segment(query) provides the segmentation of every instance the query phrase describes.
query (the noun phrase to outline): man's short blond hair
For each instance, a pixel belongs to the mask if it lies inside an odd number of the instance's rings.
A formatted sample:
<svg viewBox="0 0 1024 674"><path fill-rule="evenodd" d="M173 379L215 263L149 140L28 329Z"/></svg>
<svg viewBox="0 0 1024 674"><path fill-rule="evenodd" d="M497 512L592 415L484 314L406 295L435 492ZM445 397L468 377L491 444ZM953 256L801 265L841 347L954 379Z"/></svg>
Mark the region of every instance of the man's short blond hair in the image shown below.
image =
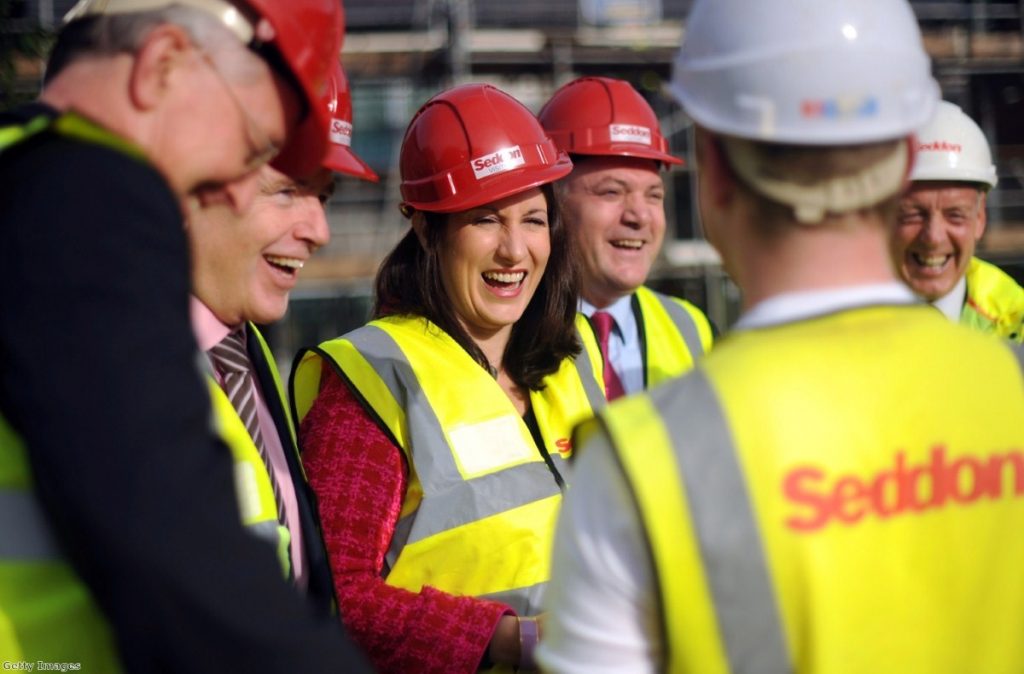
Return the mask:
<svg viewBox="0 0 1024 674"><path fill-rule="evenodd" d="M754 202L760 220L769 225L787 225L818 226L858 213L875 213L887 221L893 215L906 179L910 155L904 138L853 146L814 146L764 143L723 136L715 136L730 167L741 187Z"/></svg>

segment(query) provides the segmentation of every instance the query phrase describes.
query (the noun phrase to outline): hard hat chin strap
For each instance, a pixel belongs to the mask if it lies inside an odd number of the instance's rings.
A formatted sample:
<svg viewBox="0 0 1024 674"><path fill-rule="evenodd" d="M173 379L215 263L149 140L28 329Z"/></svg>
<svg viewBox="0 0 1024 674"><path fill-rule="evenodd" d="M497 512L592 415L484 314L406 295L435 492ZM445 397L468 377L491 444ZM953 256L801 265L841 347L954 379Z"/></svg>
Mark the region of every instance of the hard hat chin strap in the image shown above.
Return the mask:
<svg viewBox="0 0 1024 674"><path fill-rule="evenodd" d="M908 167L909 155L905 141L898 143L889 155L857 172L814 182L798 182L780 174L778 166L758 150L757 143L737 138L722 138L722 145L732 170L750 189L762 196L792 208L797 222L810 225L822 222L828 214L844 214L873 206L894 195L902 188Z"/></svg>

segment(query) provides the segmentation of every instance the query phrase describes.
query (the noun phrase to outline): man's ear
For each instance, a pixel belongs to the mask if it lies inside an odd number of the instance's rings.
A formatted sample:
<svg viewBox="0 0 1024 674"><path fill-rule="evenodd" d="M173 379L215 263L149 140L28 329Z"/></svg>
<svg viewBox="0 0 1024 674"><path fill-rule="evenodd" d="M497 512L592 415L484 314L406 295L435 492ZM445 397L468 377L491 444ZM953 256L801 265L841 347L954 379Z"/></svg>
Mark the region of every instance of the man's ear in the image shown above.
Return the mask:
<svg viewBox="0 0 1024 674"><path fill-rule="evenodd" d="M987 211L986 207L987 197L987 192L983 190L979 190L979 202L978 207L979 211L978 218L978 223L974 238L976 242L981 239L985 231L987 223Z"/></svg>
<svg viewBox="0 0 1024 674"><path fill-rule="evenodd" d="M910 186L911 180L911 175L917 158L918 150L918 142L916 134L912 133L906 137L905 142L907 149L907 162L903 178L901 189L901 193L905 193Z"/></svg>
<svg viewBox="0 0 1024 674"><path fill-rule="evenodd" d="M726 158L725 152L720 139L709 132L698 127L695 134L697 161L699 175L701 180L705 181L707 194L713 202L709 205L719 209L724 206L733 198L737 185L735 176Z"/></svg>
<svg viewBox="0 0 1024 674"><path fill-rule="evenodd" d="M422 248L426 250L427 246L426 231L427 224L425 216L423 212L417 210L412 213L411 218L411 226L417 237Z"/></svg>
<svg viewBox="0 0 1024 674"><path fill-rule="evenodd" d="M193 45L191 40L182 28L173 24L163 24L151 30L135 54L129 81L129 95L133 104L141 110L150 110L157 106L170 86L177 71L187 65L192 55Z"/></svg>

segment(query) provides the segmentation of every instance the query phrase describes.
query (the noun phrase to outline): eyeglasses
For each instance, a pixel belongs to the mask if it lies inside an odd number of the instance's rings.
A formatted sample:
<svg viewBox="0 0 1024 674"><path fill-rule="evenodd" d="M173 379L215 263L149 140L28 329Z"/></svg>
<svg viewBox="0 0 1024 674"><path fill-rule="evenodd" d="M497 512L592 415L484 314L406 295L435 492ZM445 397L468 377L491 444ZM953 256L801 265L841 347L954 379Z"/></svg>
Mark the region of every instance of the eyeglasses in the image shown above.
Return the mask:
<svg viewBox="0 0 1024 674"><path fill-rule="evenodd" d="M229 83L220 71L215 62L206 50L196 47L203 60L212 71L223 86L244 121L246 138L250 151L245 163L246 171L251 172L258 169L272 160L282 150L270 138L268 133L263 130L246 110Z"/></svg>

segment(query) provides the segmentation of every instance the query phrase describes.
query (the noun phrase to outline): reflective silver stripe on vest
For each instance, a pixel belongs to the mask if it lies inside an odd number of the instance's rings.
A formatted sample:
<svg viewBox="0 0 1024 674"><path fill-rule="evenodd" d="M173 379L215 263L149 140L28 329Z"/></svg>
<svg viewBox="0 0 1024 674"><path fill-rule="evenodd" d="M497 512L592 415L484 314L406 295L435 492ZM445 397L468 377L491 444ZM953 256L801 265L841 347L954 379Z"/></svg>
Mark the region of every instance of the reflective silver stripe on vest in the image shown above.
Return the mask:
<svg viewBox="0 0 1024 674"><path fill-rule="evenodd" d="M419 512L408 515L400 520L395 532L395 541L399 541L398 534L406 530L407 538L403 539L403 544L416 542L447 530L541 500L560 493L552 474L545 463L539 461L512 467L465 481L458 473L453 460L449 461L442 459L435 462L435 467L443 471L452 469L460 482L451 484L445 488L445 497L431 502L431 516L428 520ZM415 519L414 523L405 523L405 519ZM558 469L564 469L566 464L557 464ZM418 475L423 482L423 475L421 471ZM431 493L424 487L425 494ZM398 550L394 550L396 559Z"/></svg>
<svg viewBox="0 0 1024 674"><path fill-rule="evenodd" d="M676 385L653 391L651 397L661 414L676 451L705 571L731 671L735 673L783 673L792 671L780 618L760 536L731 434L716 396L703 372L696 370ZM665 607L669 610L686 610L679 607Z"/></svg>
<svg viewBox="0 0 1024 674"><path fill-rule="evenodd" d="M0 493L0 561L57 561L63 558L59 547L51 532L50 524L40 505L32 492L20 489L2 489Z"/></svg>
<svg viewBox="0 0 1024 674"><path fill-rule="evenodd" d="M666 311L683 339L691 355L695 360L705 352L699 333L698 327L695 321L688 311L670 298L658 292L652 292Z"/></svg>
<svg viewBox="0 0 1024 674"><path fill-rule="evenodd" d="M276 548L281 543L281 536L277 519L252 523L245 526L246 531L252 534L257 538L268 542Z"/></svg>
<svg viewBox="0 0 1024 674"><path fill-rule="evenodd" d="M582 336L577 325L576 331L578 340L581 346L581 352L574 358L574 363L581 380L586 395L592 411L595 413L602 409L606 403L605 392L599 387L591 361Z"/></svg>
<svg viewBox="0 0 1024 674"><path fill-rule="evenodd" d="M524 464L468 480L461 477L440 422L429 404L410 363L392 337L378 326L367 325L346 336L372 367L405 411L411 446L406 448L414 463L425 496L419 510L399 520L386 560L392 567L404 546L450 529L558 494L560 491L547 465L540 461ZM445 493L444 499L431 499L430 494ZM429 517L422 512L429 501Z"/></svg>
<svg viewBox="0 0 1024 674"><path fill-rule="evenodd" d="M1014 353L1017 359L1022 372L1022 376L1024 376L1024 344L1009 343L1010 347Z"/></svg>
<svg viewBox="0 0 1024 674"><path fill-rule="evenodd" d="M482 598L500 602L508 605L514 609L519 616L526 616L530 615L529 611L537 611L541 604L547 583L539 583L527 588L520 588L515 590L488 594L481 597Z"/></svg>

